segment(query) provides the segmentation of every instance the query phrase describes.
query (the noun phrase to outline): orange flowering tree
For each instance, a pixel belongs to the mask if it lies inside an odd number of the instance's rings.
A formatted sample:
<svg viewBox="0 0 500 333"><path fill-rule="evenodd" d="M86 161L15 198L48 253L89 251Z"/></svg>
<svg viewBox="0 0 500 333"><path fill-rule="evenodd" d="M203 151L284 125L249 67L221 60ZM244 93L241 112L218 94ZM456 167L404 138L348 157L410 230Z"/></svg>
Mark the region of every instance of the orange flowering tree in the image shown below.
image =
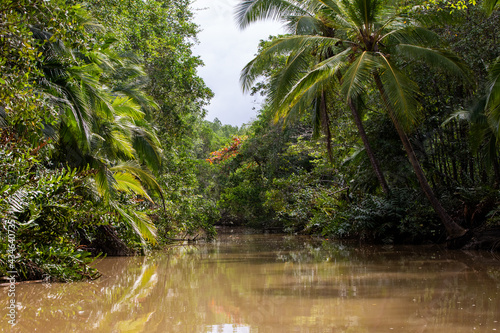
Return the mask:
<svg viewBox="0 0 500 333"><path fill-rule="evenodd" d="M205 160L211 164L216 163L220 163L224 161L228 160L235 156L239 153L241 145L247 137L241 137L235 136L230 143L225 146L221 149L210 153L210 157Z"/></svg>

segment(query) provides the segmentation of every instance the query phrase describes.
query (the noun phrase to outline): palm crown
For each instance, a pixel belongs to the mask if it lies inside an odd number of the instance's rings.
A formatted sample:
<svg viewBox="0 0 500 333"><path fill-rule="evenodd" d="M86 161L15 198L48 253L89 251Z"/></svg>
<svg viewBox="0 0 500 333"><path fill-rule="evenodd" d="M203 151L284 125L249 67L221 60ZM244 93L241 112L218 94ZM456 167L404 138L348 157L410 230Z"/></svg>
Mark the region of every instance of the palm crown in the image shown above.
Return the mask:
<svg viewBox="0 0 500 333"><path fill-rule="evenodd" d="M83 52L79 50L66 47L63 42L45 32L32 27L33 33L45 43L43 49L46 59L42 67L44 75L40 84L39 92L58 113L58 123L53 127L46 123L45 129L48 135L57 142L60 161L77 168L91 167L96 172L88 185L104 204L111 206L136 232L144 243L146 238L153 243L156 241L156 229L146 214L121 204L117 199L118 193L122 192L141 196L153 202L147 189L163 198L162 190L150 170L158 170L161 161L159 141L145 118L147 109L156 107L152 99L144 94L137 83L143 72L134 59L126 55L117 54L111 47L113 40L103 44L100 49ZM114 76L120 76L122 81L128 83L116 86Z"/></svg>
<svg viewBox="0 0 500 333"><path fill-rule="evenodd" d="M358 96L365 94L367 82L373 81L373 74L378 73L385 87L394 112L403 123L412 123L416 118L417 101L414 97L418 87L399 70L395 60L401 59L423 61L428 65L456 74L463 75L467 70L455 55L445 50L435 47L440 44L438 36L430 31L421 27L413 20L398 16L394 9L387 7L380 0L360 0L348 1L344 0L272 1L243 1L238 8L237 17L242 27L257 19L269 17L279 17L288 22L287 27L295 35L276 39L245 67L242 73L242 85L247 90L260 74L270 58L279 53L289 53L287 65L275 80L276 90L271 99L276 106L281 106L281 111L300 102L300 98L313 95L311 91L328 85L341 74L341 91L347 99L354 99ZM316 55L316 62L311 69L311 55ZM284 2L290 3L285 7Z"/></svg>

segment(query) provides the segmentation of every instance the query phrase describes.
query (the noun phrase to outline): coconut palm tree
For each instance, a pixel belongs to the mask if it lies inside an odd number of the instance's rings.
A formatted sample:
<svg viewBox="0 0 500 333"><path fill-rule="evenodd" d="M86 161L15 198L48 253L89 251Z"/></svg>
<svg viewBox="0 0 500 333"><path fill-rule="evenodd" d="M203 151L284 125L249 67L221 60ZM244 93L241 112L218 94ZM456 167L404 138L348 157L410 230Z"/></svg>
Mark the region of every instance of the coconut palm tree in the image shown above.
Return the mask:
<svg viewBox="0 0 500 333"><path fill-rule="evenodd" d="M382 102L400 138L422 189L445 227L450 238L456 238L464 235L466 230L453 221L433 192L417 159L412 146L407 136L407 132L418 119L417 85L400 70L398 66L402 61L421 61L432 67L437 67L449 73L467 77L467 70L455 55L439 48L439 39L437 35L426 29L410 18L399 16L394 8L379 0L306 0L302 1L268 0L247 0L241 2L238 7L237 16L242 26L258 19L271 18L286 18L292 13L296 13L295 25L301 26L314 21L309 17L301 18L302 9L306 8L319 21L324 23L330 33L319 33L311 35L297 35L277 39L257 55L253 62L260 65L277 53L286 53L293 55L308 52L313 52L324 55L325 60L318 63L301 77L278 103L281 108L289 108L309 94L317 92L319 87L327 87L334 80L340 80L340 92L350 107L355 101L367 94L369 84L374 84ZM243 72L243 82L254 75L251 62Z"/></svg>
<svg viewBox="0 0 500 333"><path fill-rule="evenodd" d="M332 160L330 124L330 117L327 107L328 100L334 97L330 94L338 90L334 88L335 82L330 80L328 88L324 85L311 87L307 94L302 95L289 104L283 104L282 100L307 70L314 64L319 63L329 57L331 52L322 52L318 48L300 49L290 54L284 68L270 79L269 99L272 106L276 111L276 122L280 117L284 118L285 122L289 119L294 119L307 109L312 111L314 130L322 129L325 136L326 146L330 160ZM262 1L253 4L251 8L247 7L251 2L242 2L237 11L237 19L241 28L245 28L249 24L263 18L274 16L284 21L289 33L295 35L313 35L334 37L334 31L319 17L315 13L315 7L305 2L296 1L280 2L282 12L274 8L275 3L268 1ZM357 101L347 103L368 157L384 194L388 194L390 190L377 158L372 150L362 122ZM248 64L242 72L242 83L244 91L250 89L255 79L265 71L269 64L269 59L273 54L269 53L265 55L261 54ZM280 105L288 105L287 109L279 106ZM280 51L271 49L274 54Z"/></svg>
<svg viewBox="0 0 500 333"><path fill-rule="evenodd" d="M39 83L39 92L58 113L58 121L55 125L45 124L45 130L48 136L55 141L59 153L56 159L72 167L81 168L90 168L96 171L90 185L103 203L120 214L136 232L144 243L145 239L154 243L156 239L155 227L147 215L119 203L116 199L119 192L123 192L141 196L153 202L147 188L163 198L162 190L152 174L151 170L158 170L161 161L159 143L153 130L145 120L145 110L156 107L150 98L143 93L136 83L143 73L133 58L117 54L111 47L112 41L102 44L99 50L81 52L77 49L68 48L61 40L53 38L48 32L33 27L32 31L36 37L44 41L42 48L45 60L41 65L44 76ZM127 84L116 85L115 76Z"/></svg>

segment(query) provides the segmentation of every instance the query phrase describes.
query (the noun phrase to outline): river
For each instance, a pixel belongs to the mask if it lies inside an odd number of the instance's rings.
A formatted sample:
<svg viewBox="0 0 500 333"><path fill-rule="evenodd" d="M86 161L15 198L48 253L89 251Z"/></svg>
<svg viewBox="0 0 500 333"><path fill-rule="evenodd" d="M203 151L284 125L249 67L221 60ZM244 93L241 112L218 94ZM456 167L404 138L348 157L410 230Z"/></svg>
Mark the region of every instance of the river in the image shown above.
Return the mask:
<svg viewBox="0 0 500 333"><path fill-rule="evenodd" d="M18 324L11 329L4 316L1 330L7 332L153 332L217 333L366 332L500 332L500 260L494 254L450 251L434 246L367 246L351 245L302 236L267 234L226 230L213 243L180 245L144 257L106 258L97 264L104 276L93 282L66 283L20 284L16 290ZM0 297L1 304L8 304L7 293L1 292Z"/></svg>

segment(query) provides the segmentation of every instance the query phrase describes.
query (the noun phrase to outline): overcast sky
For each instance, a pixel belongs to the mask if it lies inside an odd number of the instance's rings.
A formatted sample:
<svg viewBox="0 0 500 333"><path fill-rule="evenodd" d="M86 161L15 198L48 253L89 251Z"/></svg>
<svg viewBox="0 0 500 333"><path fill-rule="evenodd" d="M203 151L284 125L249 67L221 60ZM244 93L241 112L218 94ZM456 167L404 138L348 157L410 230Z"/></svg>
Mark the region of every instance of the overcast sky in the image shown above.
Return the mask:
<svg viewBox="0 0 500 333"><path fill-rule="evenodd" d="M247 123L256 116L260 101L247 93L243 94L239 83L240 71L256 55L259 40L266 39L271 35L276 35L283 32L279 23L269 21L256 23L242 31L237 27L234 17L235 7L239 0L195 0L192 6L196 24L200 26L201 32L197 35L200 42L194 49L193 53L200 56L205 63L204 67L199 68L198 73L215 95L207 109L208 113L206 119L211 121L216 117L220 119L223 124L240 125Z"/></svg>

